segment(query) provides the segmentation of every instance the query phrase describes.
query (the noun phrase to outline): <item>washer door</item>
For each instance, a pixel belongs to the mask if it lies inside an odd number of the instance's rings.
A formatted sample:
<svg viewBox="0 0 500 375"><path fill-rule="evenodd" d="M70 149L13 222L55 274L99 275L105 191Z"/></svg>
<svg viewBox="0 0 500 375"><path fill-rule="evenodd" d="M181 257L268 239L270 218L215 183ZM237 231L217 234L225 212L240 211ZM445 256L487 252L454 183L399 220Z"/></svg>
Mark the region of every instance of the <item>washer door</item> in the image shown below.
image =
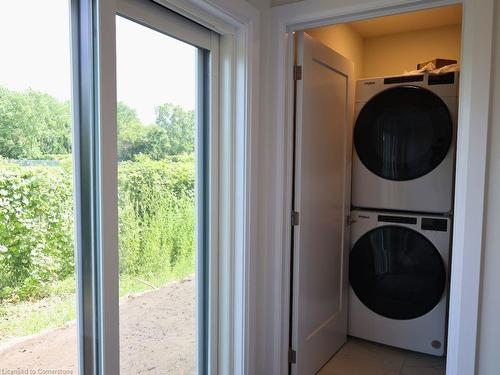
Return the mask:
<svg viewBox="0 0 500 375"><path fill-rule="evenodd" d="M360 112L357 119L354 132L354 143L356 151L362 163L372 172L382 178L399 181L415 179L428 173L438 166L447 154L451 144L453 135L453 128L450 113L446 105L436 94L422 87L410 86L398 86L386 90L376 95L366 103Z"/></svg>
<svg viewBox="0 0 500 375"><path fill-rule="evenodd" d="M446 277L446 270L440 254L431 242L418 232L401 226L383 226L372 230L361 237L354 246L350 254L349 279L354 292L363 304L376 313L385 317L399 320L417 318L432 310L439 302L445 289Z"/></svg>

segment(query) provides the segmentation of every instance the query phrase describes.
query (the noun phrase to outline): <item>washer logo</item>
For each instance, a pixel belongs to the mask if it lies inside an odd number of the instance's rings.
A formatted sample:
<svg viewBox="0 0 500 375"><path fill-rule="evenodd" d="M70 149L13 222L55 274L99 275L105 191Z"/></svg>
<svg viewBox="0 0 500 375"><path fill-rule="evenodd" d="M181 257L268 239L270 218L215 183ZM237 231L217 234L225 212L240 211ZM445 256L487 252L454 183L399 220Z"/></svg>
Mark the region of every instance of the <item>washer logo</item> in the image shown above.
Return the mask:
<svg viewBox="0 0 500 375"><path fill-rule="evenodd" d="M368 81L364 82L364 85L375 85L376 82L374 81Z"/></svg>

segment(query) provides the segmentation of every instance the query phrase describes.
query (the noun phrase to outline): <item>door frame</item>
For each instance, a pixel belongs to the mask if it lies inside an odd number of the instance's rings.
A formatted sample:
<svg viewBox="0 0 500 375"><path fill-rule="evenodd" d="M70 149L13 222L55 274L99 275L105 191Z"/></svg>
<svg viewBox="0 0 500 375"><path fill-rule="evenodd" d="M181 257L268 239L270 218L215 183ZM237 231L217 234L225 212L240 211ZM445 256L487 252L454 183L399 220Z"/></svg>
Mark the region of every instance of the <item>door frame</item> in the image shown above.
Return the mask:
<svg viewBox="0 0 500 375"><path fill-rule="evenodd" d="M477 365L477 345L479 302L482 250L487 138L490 108L490 87L493 33L494 0L392 0L372 1L368 0L342 1L337 5L327 0L307 0L273 8L271 15L270 70L267 90L271 93L267 111L269 123L276 124L270 135L273 145L272 155L276 168L273 172L273 179L267 186L277 198L271 208L274 212L269 218L268 247L276 249L272 255L273 286L272 295L265 296L274 307L273 325L273 344L276 349L270 358L273 374L288 374L288 353L290 294L290 251L291 233L290 218L292 196L293 98L293 47L291 32L307 28L323 26L448 5L463 3L463 17L460 88L455 201L454 206L454 255L452 261L447 356L447 375L467 375L475 373Z"/></svg>
<svg viewBox="0 0 500 375"><path fill-rule="evenodd" d="M210 292L217 302L212 307L212 317L209 325L214 341L210 343L208 350L209 373L227 374L252 373L255 333L249 329L255 317L248 312L255 299L255 265L250 259L257 245L255 231L257 217L251 203L256 200L257 189L255 184L257 148L257 122L259 118L259 30L260 14L258 10L243 0L151 0L219 34L220 46L220 65L217 71L220 90L215 109L220 115L217 135L210 139L212 148L217 151L217 156L211 159L212 167L217 170L217 181L211 181L213 195L209 201L212 224L209 242L217 253L216 261L211 264ZM118 0L72 0L75 9L72 20L74 29L73 38L82 44L78 46L83 52L75 50L75 57L81 61L73 75L79 84L74 100L85 94L93 105L90 109L92 132L86 139L91 139L96 151L89 160L95 168L91 179L86 180L95 195L95 212L91 218L97 223L93 233L96 238L95 251L96 255L92 262L94 272L90 277L89 293L94 293L93 320L86 322L80 332L80 352L92 352L93 356L86 356L86 372L90 375L119 374L118 249L117 183L116 156L117 125L116 120L116 51L115 18L119 13ZM85 59L88 49L92 55ZM94 334L82 337L87 331Z"/></svg>

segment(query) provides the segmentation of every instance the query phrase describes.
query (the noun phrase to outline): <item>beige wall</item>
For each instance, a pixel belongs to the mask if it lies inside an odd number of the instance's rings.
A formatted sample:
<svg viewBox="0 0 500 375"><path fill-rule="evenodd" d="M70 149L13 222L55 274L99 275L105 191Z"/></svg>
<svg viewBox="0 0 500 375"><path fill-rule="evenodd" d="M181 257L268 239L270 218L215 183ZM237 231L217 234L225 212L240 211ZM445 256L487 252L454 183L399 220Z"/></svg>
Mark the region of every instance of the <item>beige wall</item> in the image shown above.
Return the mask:
<svg viewBox="0 0 500 375"><path fill-rule="evenodd" d="M348 24L330 26L307 30L310 35L344 56L353 61L355 68L355 78L363 78L402 74L404 72L416 69L417 63L439 58L452 59L460 61L461 25L455 25L416 31L364 38Z"/></svg>
<svg viewBox="0 0 500 375"><path fill-rule="evenodd" d="M482 290L480 307L478 375L495 375L500 374L500 272L500 136L500 10L500 0L496 0L495 51L494 49L492 94L491 98L492 108L490 118L488 156L488 164L486 172L486 192L483 253L483 263Z"/></svg>
<svg viewBox="0 0 500 375"><path fill-rule="evenodd" d="M315 29L311 29L306 32L311 35L311 36L352 61L354 65L354 76L356 80L361 77L363 70L363 38L350 26L346 24L341 24L339 25L329 26Z"/></svg>
<svg viewBox="0 0 500 375"><path fill-rule="evenodd" d="M364 39L364 52L363 77L372 77L401 74L406 70L409 71L416 69L416 64L422 62L438 58L453 59L459 61L460 56L461 28L460 24L443 27L402 33Z"/></svg>

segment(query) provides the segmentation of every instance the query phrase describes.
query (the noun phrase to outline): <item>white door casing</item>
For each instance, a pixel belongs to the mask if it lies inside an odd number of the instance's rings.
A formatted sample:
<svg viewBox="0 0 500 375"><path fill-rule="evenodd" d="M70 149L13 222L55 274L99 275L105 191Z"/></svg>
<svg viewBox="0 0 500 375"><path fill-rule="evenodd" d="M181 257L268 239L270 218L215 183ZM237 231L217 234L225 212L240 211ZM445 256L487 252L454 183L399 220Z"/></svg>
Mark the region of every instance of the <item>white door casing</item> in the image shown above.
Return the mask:
<svg viewBox="0 0 500 375"><path fill-rule="evenodd" d="M296 103L295 178L294 210L299 213L299 223L293 230L293 245L292 349L296 351L296 362L292 367L292 374L308 375L316 373L345 342L347 329L347 300L348 292L347 265L349 250L349 233L346 220L350 209L350 172L352 119L354 97L353 66L350 61L313 39L307 34L301 32L296 34L297 42L297 64L302 67L301 79L296 80Z"/></svg>

